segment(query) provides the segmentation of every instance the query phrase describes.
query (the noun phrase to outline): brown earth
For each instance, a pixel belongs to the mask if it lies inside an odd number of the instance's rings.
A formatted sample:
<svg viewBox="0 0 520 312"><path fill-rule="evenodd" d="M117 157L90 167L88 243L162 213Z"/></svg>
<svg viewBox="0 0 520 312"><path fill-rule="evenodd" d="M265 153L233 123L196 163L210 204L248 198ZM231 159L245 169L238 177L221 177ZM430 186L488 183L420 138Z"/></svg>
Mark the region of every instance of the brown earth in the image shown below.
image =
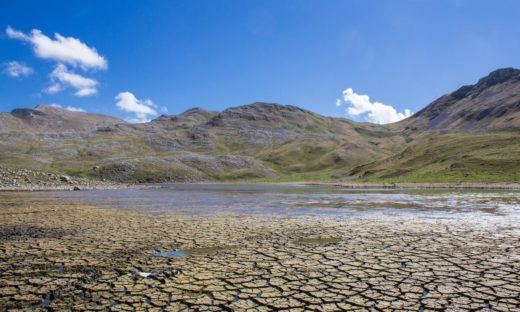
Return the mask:
<svg viewBox="0 0 520 312"><path fill-rule="evenodd" d="M316 218L312 217L285 219L272 217L216 216L211 218L164 215L153 216L99 207L74 205L57 202L49 196L48 200L35 199L27 194L0 192L0 310L17 311L35 310L60 311L66 310L81 311L232 311L308 310L327 311L354 310L371 311L476 311L480 310L513 311L520 309L520 234L518 225L511 222L505 224L465 221L355 218L351 219ZM188 252L185 257L161 257L153 254L157 251L169 251L178 249Z"/></svg>

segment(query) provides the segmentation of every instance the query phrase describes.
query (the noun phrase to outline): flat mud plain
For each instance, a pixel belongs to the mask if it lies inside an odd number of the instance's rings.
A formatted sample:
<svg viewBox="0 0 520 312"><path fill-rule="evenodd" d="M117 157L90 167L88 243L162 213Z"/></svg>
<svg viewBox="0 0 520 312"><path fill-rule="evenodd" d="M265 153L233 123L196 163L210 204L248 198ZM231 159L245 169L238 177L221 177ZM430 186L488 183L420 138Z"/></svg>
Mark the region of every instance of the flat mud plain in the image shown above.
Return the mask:
<svg viewBox="0 0 520 312"><path fill-rule="evenodd" d="M506 220L494 223L475 220L427 220L407 218L370 218L239 216L220 215L195 217L169 214L153 215L86 205L74 205L49 199L44 201L30 193L7 193L0 193L0 310L17 311L35 310L48 311L271 311L275 310L360 311L520 311L520 224ZM167 252L181 249L186 255L178 257L158 256L157 252Z"/></svg>

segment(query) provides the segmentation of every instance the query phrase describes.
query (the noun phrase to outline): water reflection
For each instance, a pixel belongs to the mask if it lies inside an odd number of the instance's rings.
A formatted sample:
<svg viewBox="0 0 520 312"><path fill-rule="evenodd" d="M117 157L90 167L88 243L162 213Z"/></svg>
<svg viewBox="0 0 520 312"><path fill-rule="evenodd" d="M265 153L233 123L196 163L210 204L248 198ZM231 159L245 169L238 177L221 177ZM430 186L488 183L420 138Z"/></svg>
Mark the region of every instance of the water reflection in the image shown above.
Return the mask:
<svg viewBox="0 0 520 312"><path fill-rule="evenodd" d="M390 190L386 189L356 190L326 186L237 184L170 184L159 188L139 189L102 190L79 192L58 192L44 193L53 197L78 202L103 205L117 208L132 209L147 213L166 213L171 212L190 215L211 215L216 213L233 214L269 214L285 216L326 215L344 216L357 215L395 215L412 214L418 217L450 217L454 215L469 213L498 216L517 214L520 206L520 193L511 191L455 190Z"/></svg>
<svg viewBox="0 0 520 312"><path fill-rule="evenodd" d="M157 251L153 254L156 256L163 257L182 257L186 256L186 253L180 250L173 250L171 251Z"/></svg>

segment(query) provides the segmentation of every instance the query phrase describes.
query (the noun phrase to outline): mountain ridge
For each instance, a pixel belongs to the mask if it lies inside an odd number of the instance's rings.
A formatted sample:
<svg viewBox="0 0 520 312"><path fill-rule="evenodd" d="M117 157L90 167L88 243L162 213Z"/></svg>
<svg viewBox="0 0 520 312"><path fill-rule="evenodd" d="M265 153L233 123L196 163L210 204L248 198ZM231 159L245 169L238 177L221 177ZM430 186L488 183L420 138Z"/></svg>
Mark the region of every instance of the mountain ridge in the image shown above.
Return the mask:
<svg viewBox="0 0 520 312"><path fill-rule="evenodd" d="M57 172L97 179L134 182L229 180L245 179L283 181L305 180L424 181L441 181L445 175L452 181L517 181L520 177L504 172L517 169L515 154L509 154L517 151L520 125L520 69L506 68L494 71L474 84L462 87L437 99L409 118L392 124L384 125L356 122L343 118L329 117L292 105L258 102L230 108L217 112L196 108L189 109L177 115L162 115L147 123L133 124L112 116L70 111L54 106L39 106L33 109L16 109L9 113L0 113L0 162L4 165ZM500 141L508 150L495 145ZM496 151L507 153L498 158ZM466 140L473 140L479 144L471 144Z"/></svg>
<svg viewBox="0 0 520 312"><path fill-rule="evenodd" d="M520 128L520 70L512 68L502 68L494 71L479 80L476 84L463 86L456 90L437 99L410 117L397 123L406 130L412 129L417 130L493 130L516 129Z"/></svg>

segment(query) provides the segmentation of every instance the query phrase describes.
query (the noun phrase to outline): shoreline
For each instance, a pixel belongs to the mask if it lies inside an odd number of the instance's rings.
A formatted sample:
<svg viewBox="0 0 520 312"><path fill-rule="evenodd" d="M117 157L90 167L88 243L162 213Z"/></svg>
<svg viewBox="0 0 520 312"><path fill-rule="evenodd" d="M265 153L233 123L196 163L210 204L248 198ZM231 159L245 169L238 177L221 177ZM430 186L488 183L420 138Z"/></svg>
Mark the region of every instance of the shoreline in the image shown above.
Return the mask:
<svg viewBox="0 0 520 312"><path fill-rule="evenodd" d="M494 190L520 190L520 183L341 183L329 182L331 183L323 182L316 183L301 183L304 185L314 185L319 186L328 185L336 187L355 189L465 189L469 190L471 189Z"/></svg>
<svg viewBox="0 0 520 312"><path fill-rule="evenodd" d="M8 187L0 186L0 192L41 192L64 191L82 191L105 190L130 189L135 189L156 188L160 185L155 186L148 184L139 184L123 183L119 184L115 183L114 184L96 185L69 185L47 186L41 186L27 185L19 187Z"/></svg>
<svg viewBox="0 0 520 312"><path fill-rule="evenodd" d="M367 190L375 190L379 189L392 190L418 190L422 189L467 190L520 190L520 183L352 183L330 182L304 182L300 181L290 182L258 182L252 181L232 182L223 182L207 181L205 182L182 182L160 183L121 183L99 184L94 183L86 185L77 184L71 185L39 186L28 184L21 186L0 186L0 192L33 192L56 191L81 191L104 190L127 189L161 188L170 185L184 185L188 184L199 185L203 184L216 185L255 185L318 186L336 188Z"/></svg>
<svg viewBox="0 0 520 312"><path fill-rule="evenodd" d="M112 184L108 185L69 185L47 186L41 186L27 185L15 187L7 186L0 186L0 192L33 192L56 191L78 191L101 190L105 190L129 188L135 188L135 185L125 184ZM78 187L80 189L74 189Z"/></svg>

